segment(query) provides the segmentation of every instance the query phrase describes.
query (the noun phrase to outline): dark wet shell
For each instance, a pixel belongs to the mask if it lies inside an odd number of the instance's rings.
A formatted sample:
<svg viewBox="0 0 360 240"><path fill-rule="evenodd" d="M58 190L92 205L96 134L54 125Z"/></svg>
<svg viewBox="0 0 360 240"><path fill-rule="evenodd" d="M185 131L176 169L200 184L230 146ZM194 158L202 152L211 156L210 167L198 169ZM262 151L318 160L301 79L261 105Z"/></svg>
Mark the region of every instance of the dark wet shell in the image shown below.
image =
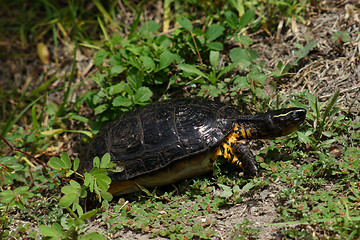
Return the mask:
<svg viewBox="0 0 360 240"><path fill-rule="evenodd" d="M92 159L96 156L100 157L107 152L111 154L111 159L117 166L119 172L111 172L109 175L113 181L123 181L164 168L172 162L181 160L185 158L194 156L219 145L230 132L234 125L235 120L240 116L237 107L207 100L193 99L175 99L148 105L126 113L116 120L105 126L94 139L89 149L88 157L85 163L87 169L92 164Z"/></svg>

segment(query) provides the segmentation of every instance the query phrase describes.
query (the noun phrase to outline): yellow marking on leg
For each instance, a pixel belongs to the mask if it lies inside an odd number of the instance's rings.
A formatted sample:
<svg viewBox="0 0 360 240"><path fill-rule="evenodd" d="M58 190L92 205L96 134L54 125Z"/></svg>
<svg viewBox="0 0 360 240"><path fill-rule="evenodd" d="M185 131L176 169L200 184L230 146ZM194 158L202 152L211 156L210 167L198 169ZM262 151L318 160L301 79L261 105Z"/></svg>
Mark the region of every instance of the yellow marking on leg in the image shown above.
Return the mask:
<svg viewBox="0 0 360 240"><path fill-rule="evenodd" d="M247 137L244 139L248 139L251 138L253 132L252 128L248 128L245 130L246 132Z"/></svg>
<svg viewBox="0 0 360 240"><path fill-rule="evenodd" d="M227 161L239 166L240 167L242 167L242 164L234 152L234 150L231 146L231 143L234 143L239 142L239 139L246 139L251 134L247 134L246 130L249 130L249 133L251 133L249 129L243 129L245 128L242 126L237 125L239 124L235 124L233 130L225 139L216 149L213 155L210 160L209 165L210 166L212 166L217 157L220 156L227 160Z"/></svg>
<svg viewBox="0 0 360 240"><path fill-rule="evenodd" d="M238 131L241 133L241 137L244 139L246 139L247 138L246 131L243 127Z"/></svg>

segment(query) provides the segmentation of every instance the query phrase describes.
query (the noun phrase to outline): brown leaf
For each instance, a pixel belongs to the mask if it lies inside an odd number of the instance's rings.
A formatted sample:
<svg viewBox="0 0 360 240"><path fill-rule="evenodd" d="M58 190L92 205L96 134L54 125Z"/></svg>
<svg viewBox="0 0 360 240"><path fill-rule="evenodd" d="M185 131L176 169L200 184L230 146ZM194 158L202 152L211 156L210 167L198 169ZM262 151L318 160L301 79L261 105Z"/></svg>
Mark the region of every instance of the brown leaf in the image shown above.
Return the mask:
<svg viewBox="0 0 360 240"><path fill-rule="evenodd" d="M342 154L341 150L342 146L336 143L333 143L330 147L330 153L329 151L330 155L331 155L336 158L337 158Z"/></svg>

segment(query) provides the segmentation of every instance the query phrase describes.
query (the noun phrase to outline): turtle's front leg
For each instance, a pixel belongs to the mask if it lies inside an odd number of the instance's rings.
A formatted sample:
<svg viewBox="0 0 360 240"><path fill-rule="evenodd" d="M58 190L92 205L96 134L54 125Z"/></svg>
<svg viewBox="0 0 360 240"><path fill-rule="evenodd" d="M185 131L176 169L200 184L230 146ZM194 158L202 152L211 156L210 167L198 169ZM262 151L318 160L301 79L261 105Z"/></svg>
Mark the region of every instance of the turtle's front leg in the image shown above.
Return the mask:
<svg viewBox="0 0 360 240"><path fill-rule="evenodd" d="M245 175L252 177L254 176L258 176L258 170L257 163L254 157L251 152L246 145L247 141L245 140L235 141L232 137L228 137L215 151L211 159L210 160L209 164L211 167L215 160L218 156L222 157L232 164L236 165L243 170Z"/></svg>
<svg viewBox="0 0 360 240"><path fill-rule="evenodd" d="M234 150L235 155L237 156L237 160L232 162L239 166L243 169L245 175L246 175L251 177L258 176L258 169L256 159L246 145L246 141L240 141L235 143L231 143L231 146ZM241 156L238 155L241 154Z"/></svg>

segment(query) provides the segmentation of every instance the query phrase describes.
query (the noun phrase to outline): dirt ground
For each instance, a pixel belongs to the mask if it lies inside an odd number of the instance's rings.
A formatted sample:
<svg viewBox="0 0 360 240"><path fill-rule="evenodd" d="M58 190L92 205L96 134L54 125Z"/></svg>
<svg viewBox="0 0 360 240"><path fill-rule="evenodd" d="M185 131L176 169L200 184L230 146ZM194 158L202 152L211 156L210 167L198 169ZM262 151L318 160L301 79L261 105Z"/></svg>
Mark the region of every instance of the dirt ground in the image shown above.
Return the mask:
<svg viewBox="0 0 360 240"><path fill-rule="evenodd" d="M321 10L309 16L304 24L293 22L289 28L279 26L278 33L270 34L267 39L260 38L260 34L255 34L251 37L256 41L252 48L259 53L259 58L265 62L265 67L273 70L280 59L284 63L295 61L294 53L297 49L293 43L305 45L312 40L318 44L299 64L299 70L293 74L288 74L289 81L278 82L279 93L286 96L293 92L300 91L305 89L319 97L322 102L328 100L336 90L340 90L338 105L344 109L350 109L351 113L359 118L360 106L359 96L360 90L360 33L360 15L357 9L360 5L358 1L320 1ZM228 239L233 231L233 226L238 223L242 223L246 217L255 227L264 229L259 233L259 239L281 239L277 234L277 227L266 225L275 222L279 215L276 211L279 204L276 196L281 186L274 183L264 191L244 198L244 202L231 207L222 209L216 213L212 213L209 217L216 220L216 235L214 239ZM49 76L58 70L58 74L70 72L72 56L67 54L69 46L59 45L59 58L63 64L53 69L47 69L36 58L36 52L30 52L29 56L24 59L24 68L22 72L30 80L31 76L35 76L47 71ZM78 50L77 59L77 65L79 80L83 79L92 74L92 56L88 56L86 52ZM12 79L14 86L23 86L19 71L20 66L7 59L1 59L1 71ZM128 231L118 233L117 237L121 239L148 239L149 235ZM350 41L344 42L339 39L335 41L331 38L338 32L344 32L349 33ZM95 222L88 227L92 230L107 231L98 227ZM8 88L8 82L0 78L0 87ZM56 101L61 97L54 94L51 100ZM53 87L61 86L61 82L53 82Z"/></svg>

